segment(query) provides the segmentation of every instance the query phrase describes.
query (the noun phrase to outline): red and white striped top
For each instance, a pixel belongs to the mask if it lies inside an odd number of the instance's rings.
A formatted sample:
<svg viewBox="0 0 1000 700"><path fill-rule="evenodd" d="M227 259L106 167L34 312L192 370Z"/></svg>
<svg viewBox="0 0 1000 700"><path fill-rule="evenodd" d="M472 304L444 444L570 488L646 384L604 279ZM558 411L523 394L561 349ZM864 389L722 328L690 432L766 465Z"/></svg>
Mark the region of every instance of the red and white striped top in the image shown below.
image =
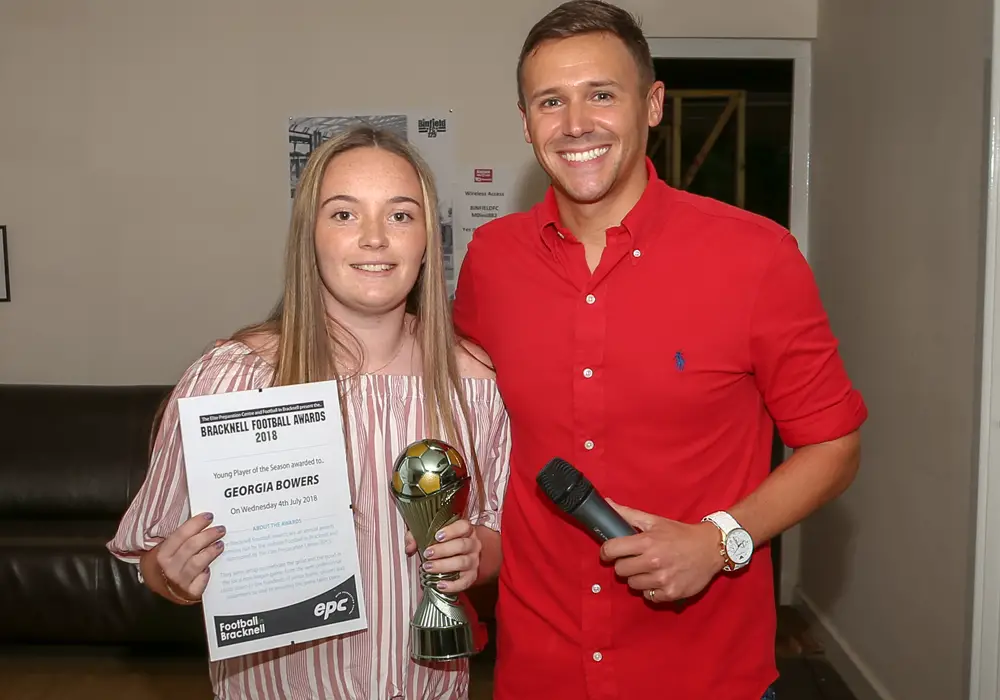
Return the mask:
<svg viewBox="0 0 1000 700"><path fill-rule="evenodd" d="M389 496L392 464L396 456L412 441L425 437L420 377L392 375L363 375L354 380L348 401L349 434L354 454L352 482L358 550L369 619L369 629L339 637L211 663L210 672L214 692L219 700L287 700L366 698L373 700L404 698L461 700L468 695L468 662L464 660L437 664L414 663L409 657L409 621L419 599L419 558L407 556L403 548L406 526ZM242 344L230 342L206 353L184 373L167 408L155 443L147 478L120 523L117 535L107 544L112 555L137 564L140 553L150 549L190 518L176 398L268 387L274 368ZM479 513L477 489L470 491L470 521L498 530L502 503L508 472L510 442L507 415L494 380L482 378L462 378L470 410L471 436L478 455L485 483L485 510Z"/></svg>

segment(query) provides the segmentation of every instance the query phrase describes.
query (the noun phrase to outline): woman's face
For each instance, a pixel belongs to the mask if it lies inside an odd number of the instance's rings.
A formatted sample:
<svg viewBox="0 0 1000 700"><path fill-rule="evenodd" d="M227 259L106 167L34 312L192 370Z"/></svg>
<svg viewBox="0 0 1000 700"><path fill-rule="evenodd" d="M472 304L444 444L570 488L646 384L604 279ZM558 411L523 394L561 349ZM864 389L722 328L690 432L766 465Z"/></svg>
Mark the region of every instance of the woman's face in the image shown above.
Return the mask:
<svg viewBox="0 0 1000 700"><path fill-rule="evenodd" d="M416 282L425 252L427 239L422 189L417 173L405 159L379 148L363 147L353 149L335 157L328 165L320 187L320 204L317 215L315 242L318 266L328 313L335 318L382 315L402 306Z"/></svg>

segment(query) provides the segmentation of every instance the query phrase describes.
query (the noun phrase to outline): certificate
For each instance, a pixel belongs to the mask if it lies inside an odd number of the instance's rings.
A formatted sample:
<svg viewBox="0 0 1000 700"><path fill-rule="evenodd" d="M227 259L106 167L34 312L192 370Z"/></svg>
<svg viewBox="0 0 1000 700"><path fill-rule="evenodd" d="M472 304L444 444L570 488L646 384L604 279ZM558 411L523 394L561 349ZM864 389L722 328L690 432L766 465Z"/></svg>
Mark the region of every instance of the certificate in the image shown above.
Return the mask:
<svg viewBox="0 0 1000 700"><path fill-rule="evenodd" d="M329 381L185 398L178 401L187 483L192 513L214 512L214 524L226 526L223 552L211 565L209 582L203 596L203 609L211 661L338 635L368 627L356 541L341 413L336 382Z"/></svg>

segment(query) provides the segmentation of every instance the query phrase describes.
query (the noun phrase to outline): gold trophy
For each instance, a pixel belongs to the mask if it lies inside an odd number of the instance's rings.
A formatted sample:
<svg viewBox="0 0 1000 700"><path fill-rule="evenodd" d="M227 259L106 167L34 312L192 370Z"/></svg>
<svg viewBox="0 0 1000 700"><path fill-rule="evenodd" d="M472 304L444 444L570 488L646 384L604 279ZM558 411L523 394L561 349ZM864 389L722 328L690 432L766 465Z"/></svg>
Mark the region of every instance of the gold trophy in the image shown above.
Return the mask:
<svg viewBox="0 0 1000 700"><path fill-rule="evenodd" d="M425 562L423 552L434 542L434 535L443 527L463 516L469 496L469 477L465 461L458 451L449 444L433 439L425 439L410 444L395 461L392 480L393 497L409 530L416 542L421 565ZM470 620L460 597L437 590L438 581L458 579L457 573L439 574L425 572L421 566L422 598L410 621L412 659L418 660L447 660L470 656L476 653Z"/></svg>

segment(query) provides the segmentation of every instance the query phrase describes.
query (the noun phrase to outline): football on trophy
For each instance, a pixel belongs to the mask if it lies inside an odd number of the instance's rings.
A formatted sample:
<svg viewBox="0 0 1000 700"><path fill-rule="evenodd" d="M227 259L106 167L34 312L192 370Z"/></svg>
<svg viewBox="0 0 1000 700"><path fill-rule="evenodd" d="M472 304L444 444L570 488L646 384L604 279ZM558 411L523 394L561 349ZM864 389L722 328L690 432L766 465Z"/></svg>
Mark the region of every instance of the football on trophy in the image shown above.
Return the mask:
<svg viewBox="0 0 1000 700"><path fill-rule="evenodd" d="M416 498L429 496L458 485L466 478L468 473L465 461L459 452L449 444L433 439L424 439L411 444L399 455L394 466L392 486L397 495L409 498Z"/></svg>

